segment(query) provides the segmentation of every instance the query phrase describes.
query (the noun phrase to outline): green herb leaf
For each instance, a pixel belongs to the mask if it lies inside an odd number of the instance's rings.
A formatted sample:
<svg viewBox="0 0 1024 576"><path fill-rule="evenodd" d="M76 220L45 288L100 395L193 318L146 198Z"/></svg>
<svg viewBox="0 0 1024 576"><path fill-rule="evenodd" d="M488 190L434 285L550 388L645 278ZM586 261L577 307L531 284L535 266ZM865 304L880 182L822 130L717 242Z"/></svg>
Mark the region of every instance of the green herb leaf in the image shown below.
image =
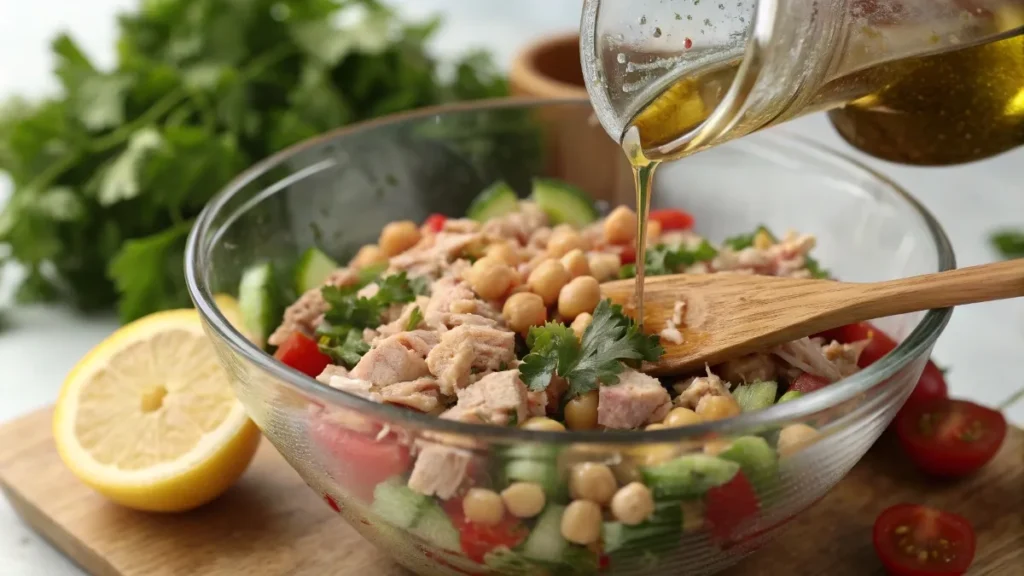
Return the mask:
<svg viewBox="0 0 1024 576"><path fill-rule="evenodd" d="M165 309L189 306L189 301L183 285L184 281L181 271L183 264L181 256L187 235L193 224L190 220L149 237L127 241L111 262L109 274L125 297L120 301L119 311L123 322L138 317L153 309Z"/></svg>
<svg viewBox="0 0 1024 576"><path fill-rule="evenodd" d="M622 308L603 299L594 310L593 319L580 341L571 329L559 323L548 323L542 327L531 328L527 343L531 350L520 366L520 374L525 384L533 391L544 390L549 385L552 375L556 374L568 381L570 398L595 390L601 384L615 384L626 363L637 367L641 361L656 361L664 352L657 335L647 335L641 332L632 320L622 312Z"/></svg>
<svg viewBox="0 0 1024 576"><path fill-rule="evenodd" d="M406 331L412 331L418 328L419 324L423 322L424 318L419 306L415 306L411 312L405 328Z"/></svg>
<svg viewBox="0 0 1024 576"><path fill-rule="evenodd" d="M360 331L354 330L349 330L341 337L321 336L318 342L318 346L321 352L331 357L334 362L350 368L354 367L365 353L369 351L370 345L363 339Z"/></svg>
<svg viewBox="0 0 1024 576"><path fill-rule="evenodd" d="M991 242L1003 259L1024 258L1024 229L1021 230L1005 230L994 233L991 238Z"/></svg>
<svg viewBox="0 0 1024 576"><path fill-rule="evenodd" d="M777 238L765 225L759 225L753 232L730 237L723 241L723 245L728 247L735 251L739 251L753 246L754 239L758 233L764 232L773 242L777 242Z"/></svg>
<svg viewBox="0 0 1024 576"><path fill-rule="evenodd" d="M695 263L713 260L718 254L717 250L706 240L702 240L698 247L692 248L682 245L674 247L662 244L651 247L645 252L645 276L655 276L680 273L687 267ZM635 264L627 264L620 268L620 278L631 278L636 276Z"/></svg>

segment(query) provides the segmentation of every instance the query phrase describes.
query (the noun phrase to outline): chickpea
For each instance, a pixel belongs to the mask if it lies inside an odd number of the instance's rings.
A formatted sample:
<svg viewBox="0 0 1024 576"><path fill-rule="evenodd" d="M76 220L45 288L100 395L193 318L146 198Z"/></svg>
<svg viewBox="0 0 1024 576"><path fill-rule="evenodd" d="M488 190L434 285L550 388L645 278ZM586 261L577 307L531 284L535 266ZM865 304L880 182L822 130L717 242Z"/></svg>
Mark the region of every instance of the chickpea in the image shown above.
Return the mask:
<svg viewBox="0 0 1024 576"><path fill-rule="evenodd" d="M590 268L588 260L584 253L581 249L573 249L561 257L560 261L573 278L586 275L590 275Z"/></svg>
<svg viewBox="0 0 1024 576"><path fill-rule="evenodd" d="M597 542L600 536L602 521L602 515L600 505L587 500L574 500L566 508L561 519L560 531L563 537L567 540L576 544L587 545Z"/></svg>
<svg viewBox="0 0 1024 576"><path fill-rule="evenodd" d="M632 482L617 491L613 497L610 505L611 511L615 518L626 525L637 525L645 521L654 512L654 503L652 493L646 486L639 482Z"/></svg>
<svg viewBox="0 0 1024 576"><path fill-rule="evenodd" d="M571 323L571 328L578 338L582 338L586 328L590 325L593 320L593 316L589 313L584 312L578 315Z"/></svg>
<svg viewBox="0 0 1024 576"><path fill-rule="evenodd" d="M567 402L564 408L564 418L567 428L571 430L590 430L598 428L598 391L594 390L585 394L574 397Z"/></svg>
<svg viewBox="0 0 1024 576"><path fill-rule="evenodd" d="M621 258L618 254L602 253L592 253L588 258L591 273L599 282L603 282L617 278L621 267Z"/></svg>
<svg viewBox="0 0 1024 576"><path fill-rule="evenodd" d="M637 216L635 212L626 206L619 206L612 211L607 217L604 222L603 227L604 236L606 241L611 244L627 244L634 241L636 233Z"/></svg>
<svg viewBox="0 0 1024 576"><path fill-rule="evenodd" d="M653 423L648 425L643 429L646 431L650 431L667 429L669 427L662 423Z"/></svg>
<svg viewBox="0 0 1024 576"><path fill-rule="evenodd" d="M703 453L712 456L716 456L727 450L731 447L732 443L730 440L724 439L720 439L716 440L711 440L704 443L703 449Z"/></svg>
<svg viewBox="0 0 1024 576"><path fill-rule="evenodd" d="M755 235L753 239L753 245L755 248L763 250L771 247L774 243L770 235L764 230L759 230Z"/></svg>
<svg viewBox="0 0 1024 576"><path fill-rule="evenodd" d="M475 262L469 270L468 277L471 288L482 298L486 300L495 300L500 298L515 284L516 274L514 270L504 262L490 257L485 257Z"/></svg>
<svg viewBox="0 0 1024 576"><path fill-rule="evenodd" d="M664 420L664 424L668 427L682 427L697 424L705 421L702 417L692 410L682 407L678 407L671 410Z"/></svg>
<svg viewBox="0 0 1024 576"><path fill-rule="evenodd" d="M514 482L501 492L501 498L508 511L514 516L521 518L532 518L542 511L546 503L545 493L539 484L531 482Z"/></svg>
<svg viewBox="0 0 1024 576"><path fill-rule="evenodd" d="M821 435L818 431L812 427L801 423L787 425L780 431L777 443L777 449L780 456L785 457L791 456L812 444Z"/></svg>
<svg viewBox="0 0 1024 576"><path fill-rule="evenodd" d="M492 526L497 524L502 520L505 511L502 498L496 492L481 488L471 488L462 500L463 513L469 521L486 526Z"/></svg>
<svg viewBox="0 0 1024 576"><path fill-rule="evenodd" d="M518 250L512 246L509 242L498 242L488 246L485 253L486 257L495 259L503 262L511 266L516 266L520 264L522 260Z"/></svg>
<svg viewBox="0 0 1024 576"><path fill-rule="evenodd" d="M548 241L546 248L547 253L555 258L559 258L574 250L582 250L586 248L586 242L575 230L569 227L563 228L556 228L552 233Z"/></svg>
<svg viewBox="0 0 1024 576"><path fill-rule="evenodd" d="M673 459L679 454L679 448L672 444L661 443L659 444L651 444L638 446L631 451L634 456L641 465L648 466L654 466ZM661 428L650 428L653 426L662 426L658 424L651 424L645 430L650 430L663 429Z"/></svg>
<svg viewBox="0 0 1024 576"><path fill-rule="evenodd" d="M577 499L585 499L602 505L609 502L618 487L614 475L608 466L600 463L586 462L577 465L572 469L569 480L569 487L571 495Z"/></svg>
<svg viewBox="0 0 1024 576"><path fill-rule="evenodd" d="M647 233L646 241L648 246L657 244L662 232L662 226L660 222L655 220L649 220L646 233Z"/></svg>
<svg viewBox="0 0 1024 576"><path fill-rule="evenodd" d="M421 238L421 233L417 225L411 221L400 221L387 224L382 230L379 241L380 249L384 255L390 257L403 252L418 243Z"/></svg>
<svg viewBox="0 0 1024 576"><path fill-rule="evenodd" d="M702 416L704 420L718 420L730 418L741 414L741 409L737 402L730 396L707 395L700 399L696 407L696 414Z"/></svg>
<svg viewBox="0 0 1024 576"><path fill-rule="evenodd" d="M560 291L558 297L558 312L567 319L574 319L582 313L592 313L601 299L600 285L593 276L581 276L567 283Z"/></svg>
<svg viewBox="0 0 1024 576"><path fill-rule="evenodd" d="M547 319L547 309L541 297L536 294L528 292L518 292L509 297L504 304L502 313L509 326L513 331L524 334L528 331L530 327L543 325Z"/></svg>
<svg viewBox="0 0 1024 576"><path fill-rule="evenodd" d="M547 307L553 304L559 299L559 292L570 281L570 275L558 260L545 260L536 267L529 276L527 282L532 292L540 296Z"/></svg>
<svg viewBox="0 0 1024 576"><path fill-rule="evenodd" d="M350 262L351 268L360 269L375 264L388 261L376 244L369 244L361 247L357 253Z"/></svg>
<svg viewBox="0 0 1024 576"><path fill-rule="evenodd" d="M524 429L538 431L565 431L565 426L559 422L546 417L531 417L519 426Z"/></svg>

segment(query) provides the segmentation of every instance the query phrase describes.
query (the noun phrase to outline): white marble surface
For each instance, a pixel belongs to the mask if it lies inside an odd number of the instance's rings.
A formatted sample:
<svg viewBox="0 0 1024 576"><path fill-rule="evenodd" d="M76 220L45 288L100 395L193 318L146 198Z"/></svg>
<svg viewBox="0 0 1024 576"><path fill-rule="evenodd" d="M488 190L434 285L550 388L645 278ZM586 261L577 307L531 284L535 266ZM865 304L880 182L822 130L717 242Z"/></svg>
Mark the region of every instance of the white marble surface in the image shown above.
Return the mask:
<svg viewBox="0 0 1024 576"><path fill-rule="evenodd" d="M989 262L995 257L984 238L997 225L1024 224L1024 198L1020 184L1024 179L1024 149L994 159L957 168L939 169L908 168L863 158L910 190L938 217L952 240L960 266ZM115 10L135 4L132 0L38 0L31 2L0 0L0 97L14 93L37 95L53 90L48 42L57 30L68 29L101 66L112 62ZM9 313L9 329L0 334L0 422L53 402L66 370L88 349L116 326L112 318L83 318L60 308L31 308ZM1018 300L958 308L934 352L941 365L953 368L948 377L953 394L996 405L1024 385L1024 302ZM579 2L552 2L548 0L519 0L514 3L480 2L476 0L407 0L400 2L410 14L446 13L448 25L433 47L439 55L453 54L474 45L493 49L504 66L518 48L541 35L576 28ZM0 499L0 576L50 576L81 575L80 571L31 531L15 515L5 500ZM816 116L793 122L785 128L832 145L844 147L822 116ZM1024 425L1024 401L1009 409L1010 420ZM0 203L6 196L9 186L0 181ZM9 291L0 291L0 301L6 301ZM0 437L0 443L17 440Z"/></svg>

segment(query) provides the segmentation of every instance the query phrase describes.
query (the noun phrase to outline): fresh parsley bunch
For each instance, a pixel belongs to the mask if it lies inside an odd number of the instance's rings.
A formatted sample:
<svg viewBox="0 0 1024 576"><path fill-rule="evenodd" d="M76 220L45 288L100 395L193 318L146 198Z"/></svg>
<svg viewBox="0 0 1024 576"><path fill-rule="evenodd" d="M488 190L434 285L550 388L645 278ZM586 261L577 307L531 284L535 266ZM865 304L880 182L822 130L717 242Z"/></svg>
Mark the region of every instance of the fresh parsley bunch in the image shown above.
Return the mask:
<svg viewBox="0 0 1024 576"><path fill-rule="evenodd" d="M992 245L996 248L1002 258L1007 259L1024 258L1024 229L1016 230L1007 229L999 231L993 234L991 238Z"/></svg>
<svg viewBox="0 0 1024 576"><path fill-rule="evenodd" d="M456 64L452 82L441 81L437 64L425 51L425 43L437 30L439 22L403 23L389 8L375 0L144 0L136 12L120 16L116 66L111 70L98 70L66 34L52 42L62 94L39 102L11 101L0 110L0 169L13 180L14 194L0 216L0 266L8 260L22 263L28 272L16 295L20 303L62 299L84 310L105 309L116 304L124 322L161 309L188 305L182 270L184 242L194 220L209 198L244 168L285 147L335 127L394 112L448 101L505 95L507 89L486 54L473 54Z"/></svg>
<svg viewBox="0 0 1024 576"><path fill-rule="evenodd" d="M655 362L664 352L657 335L645 335L632 320L623 313L621 306L612 304L609 300L602 300L594 310L592 321L579 340L570 328L560 323L550 322L543 326L531 328L527 338L530 351L519 367L522 380L533 391L545 390L555 374L565 379L569 386L568 397L574 397L597 389L600 384L616 384L625 363L638 367L641 361Z"/></svg>

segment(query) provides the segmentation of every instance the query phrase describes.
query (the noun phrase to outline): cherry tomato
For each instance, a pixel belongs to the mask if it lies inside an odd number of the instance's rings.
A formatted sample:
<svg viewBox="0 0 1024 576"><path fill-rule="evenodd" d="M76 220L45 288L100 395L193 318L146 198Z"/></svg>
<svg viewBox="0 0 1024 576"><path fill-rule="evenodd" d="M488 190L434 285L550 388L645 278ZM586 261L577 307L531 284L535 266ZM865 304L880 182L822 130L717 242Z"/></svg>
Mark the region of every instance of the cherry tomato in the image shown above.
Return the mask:
<svg viewBox="0 0 1024 576"><path fill-rule="evenodd" d="M681 210L675 209L659 209L649 211L649 220L659 222L661 226L662 231L679 230L685 230L691 228L694 223L694 217L690 214Z"/></svg>
<svg viewBox="0 0 1024 576"><path fill-rule="evenodd" d="M804 372L799 375L793 382L789 389L791 391L795 390L804 394L810 393L830 385L830 381L819 376Z"/></svg>
<svg viewBox="0 0 1024 576"><path fill-rule="evenodd" d="M1006 420L1000 412L967 401L942 398L937 398L906 406L896 417L895 427L900 442L910 458L924 471L938 476L959 476L972 473L991 460L1001 446L1007 431Z"/></svg>
<svg viewBox="0 0 1024 576"><path fill-rule="evenodd" d="M368 501L372 501L374 488L378 484L391 477L408 471L411 464L411 457L408 447L398 443L393 436L386 436L379 441L372 437L343 427L339 424L322 419L314 420L310 433L313 443L331 460L328 464L336 480L354 495Z"/></svg>
<svg viewBox="0 0 1024 576"><path fill-rule="evenodd" d="M968 520L958 515L918 505L908 504L899 504L883 511L876 520L873 529L873 544L876 552L890 576L950 576L963 574L972 563L975 551L975 534Z"/></svg>
<svg viewBox="0 0 1024 576"><path fill-rule="evenodd" d="M620 253L620 259L622 264L626 264L635 263L636 259L636 249L634 244L623 246L623 247Z"/></svg>
<svg viewBox="0 0 1024 576"><path fill-rule="evenodd" d="M462 510L461 499L456 498L447 501L444 507L460 535L460 542L463 552L471 559L482 564L487 553L500 547L514 548L523 542L529 534L529 529L518 519L508 514L497 525L487 526L469 521L465 516Z"/></svg>
<svg viewBox="0 0 1024 576"><path fill-rule="evenodd" d="M937 398L948 398L948 388L942 372L930 359L926 365L918 382L905 404L907 406Z"/></svg>
<svg viewBox="0 0 1024 576"><path fill-rule="evenodd" d="M424 226L433 232L440 232L445 224L447 217L441 214L435 213L427 217L424 222Z"/></svg>
<svg viewBox="0 0 1024 576"><path fill-rule="evenodd" d="M759 501L752 485L742 472L738 472L729 482L709 489L705 497L705 517L712 539L720 543L727 542L735 538L737 529L757 515L759 508Z"/></svg>
<svg viewBox="0 0 1024 576"><path fill-rule="evenodd" d="M288 338L275 352L274 357L286 365L312 377L318 376L327 365L331 364L331 358L320 351L316 342L311 338L300 332L295 331Z"/></svg>

